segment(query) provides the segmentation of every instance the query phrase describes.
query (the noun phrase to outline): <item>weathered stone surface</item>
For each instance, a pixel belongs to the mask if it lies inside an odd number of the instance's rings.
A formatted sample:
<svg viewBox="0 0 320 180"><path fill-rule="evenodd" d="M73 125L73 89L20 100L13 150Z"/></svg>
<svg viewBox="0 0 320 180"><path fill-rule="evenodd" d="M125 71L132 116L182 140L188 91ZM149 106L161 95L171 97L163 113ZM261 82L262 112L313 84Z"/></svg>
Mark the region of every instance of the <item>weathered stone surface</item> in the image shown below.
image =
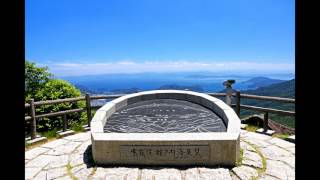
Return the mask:
<svg viewBox="0 0 320 180"><path fill-rule="evenodd" d="M64 167L62 168L56 168L44 171L42 171L38 174L37 175L36 177L32 178L32 180L50 180L55 179L68 180L72 179L67 175L66 168Z"/></svg>
<svg viewBox="0 0 320 180"><path fill-rule="evenodd" d="M295 147L295 144L281 139L279 138L273 138L267 141L271 144L273 144L282 148L288 148Z"/></svg>
<svg viewBox="0 0 320 180"><path fill-rule="evenodd" d="M248 151L244 151L242 164L245 165L249 166L253 166L255 168L262 168L263 166L261 157L256 153L254 152Z"/></svg>
<svg viewBox="0 0 320 180"><path fill-rule="evenodd" d="M241 129L240 132L241 136L246 135L244 134L248 133L248 131Z"/></svg>
<svg viewBox="0 0 320 180"><path fill-rule="evenodd" d="M49 149L40 147L36 147L38 148L35 148L25 152L25 159L29 159L28 160L32 159L45 152L49 151Z"/></svg>
<svg viewBox="0 0 320 180"><path fill-rule="evenodd" d="M100 179L98 180L102 179L105 179L105 173L106 175L105 168L99 167L98 166L95 172L92 176L92 179Z"/></svg>
<svg viewBox="0 0 320 180"><path fill-rule="evenodd" d="M236 167L232 169L235 174L242 180L251 180L253 178L258 176L258 172L253 168L246 166L239 166L241 167Z"/></svg>
<svg viewBox="0 0 320 180"><path fill-rule="evenodd" d="M170 168L159 169L131 168L124 168L97 167L96 171L93 171L93 167L87 164L90 160L83 161L83 157L91 152L86 150L91 143L90 138L90 133L81 133L86 135L88 140L82 142L78 140L79 146L70 154L61 154L54 156L45 154L50 149L41 147L37 147L26 152L26 158L34 158L30 160L26 159L25 169L26 179L37 179L41 180L48 179L73 179L67 174L66 163L68 159L72 167L71 172L77 179L122 179L147 179L151 176L146 172L153 174L155 179L170 179L168 177L172 177L172 179L196 180L205 179L217 179L221 176L221 179L228 179L239 180L239 176L242 179L250 179L251 176L257 175L256 169L246 166L261 167L261 160L256 152L246 142L260 144L266 143L270 145L263 148L259 148L264 157L267 159L267 165L266 172L261 174L260 179L266 179L270 180L277 179L295 179L295 157L294 155L295 147L281 148L275 143L269 142L255 138L245 137L240 137L245 141L241 141L240 145L244 152L244 157L242 166L233 168L234 172L228 172L228 169L218 168L188 168L183 170ZM66 140L71 144L73 140ZM143 171L146 177L141 176ZM79 136L73 139L79 140ZM92 176L88 177L92 172ZM58 149L61 149L59 144ZM85 139L84 135L81 137Z"/></svg>
<svg viewBox="0 0 320 180"><path fill-rule="evenodd" d="M46 167L45 168L45 169L49 169L59 167L66 166L68 163L68 155L64 155L60 156L54 156L51 160L48 166Z"/></svg>
<svg viewBox="0 0 320 180"><path fill-rule="evenodd" d="M241 141L240 142L240 147L245 151L251 151L255 152L255 149L245 142Z"/></svg>
<svg viewBox="0 0 320 180"><path fill-rule="evenodd" d="M141 173L141 180L169 180L167 179L174 180L181 180L182 178L180 171L176 169L162 169L158 170L148 169L143 169Z"/></svg>
<svg viewBox="0 0 320 180"><path fill-rule="evenodd" d="M46 155L41 155L28 162L29 163L25 166L28 167L38 167L43 168L51 162L51 159L52 161L55 157L56 156Z"/></svg>
<svg viewBox="0 0 320 180"><path fill-rule="evenodd" d="M191 168L181 171L182 177L184 180L190 180L199 179L200 172L198 168Z"/></svg>
<svg viewBox="0 0 320 180"><path fill-rule="evenodd" d="M232 179L228 169L221 168L215 169L203 168L199 168L200 179L206 180L210 180L214 178L216 180L230 180Z"/></svg>
<svg viewBox="0 0 320 180"><path fill-rule="evenodd" d="M37 167L33 168L29 167L26 167L25 170L25 178L28 179L32 179L35 175L41 171L41 168Z"/></svg>
<svg viewBox="0 0 320 180"><path fill-rule="evenodd" d="M75 150L81 143L79 142L69 142L61 146L59 146L47 152L46 153L46 154L51 155L63 155L68 154Z"/></svg>
<svg viewBox="0 0 320 180"><path fill-rule="evenodd" d="M260 140L255 138L249 137L245 137L246 141L248 141L252 144L260 148L266 147L270 146L270 142L269 144L268 142L264 140ZM266 135L265 135L263 136L268 136Z"/></svg>
<svg viewBox="0 0 320 180"><path fill-rule="evenodd" d="M289 166L282 162L280 161L268 160L266 161L267 165L267 166L265 174L276 177L280 179L284 179L293 178L295 177L295 173L294 169L290 168Z"/></svg>
<svg viewBox="0 0 320 180"><path fill-rule="evenodd" d="M84 164L83 164L79 166L77 166L72 168L71 172L74 176L75 177L79 180L80 180L88 179L88 177L91 173L93 169L94 168L86 168L88 167Z"/></svg>
<svg viewBox="0 0 320 180"><path fill-rule="evenodd" d="M42 145L41 146L41 147L50 148L50 149L55 148L59 146L63 145L69 142L69 141L62 139L57 139L59 140L55 140Z"/></svg>
<svg viewBox="0 0 320 180"><path fill-rule="evenodd" d="M252 138L258 140L266 141L272 138L272 137L264 135L265 134L261 134L252 132L248 132L242 135L244 136L241 137L247 137Z"/></svg>
<svg viewBox="0 0 320 180"><path fill-rule="evenodd" d="M71 177L66 175L66 176L55 178L55 180L73 180Z"/></svg>
<svg viewBox="0 0 320 180"><path fill-rule="evenodd" d="M295 147L290 147L292 148L286 148L286 150L293 154L295 154Z"/></svg>
<svg viewBox="0 0 320 180"><path fill-rule="evenodd" d="M34 180L46 180L47 178L47 171L45 170L40 171L34 178L31 179Z"/></svg>
<svg viewBox="0 0 320 180"><path fill-rule="evenodd" d="M77 147L75 151L77 152L75 153L80 153L80 154L84 153L91 144L91 141L88 140L84 142L78 147Z"/></svg>
<svg viewBox="0 0 320 180"><path fill-rule="evenodd" d="M290 156L291 154L291 153L279 147L274 145L270 145L270 146L262 148L260 148L261 151L265 156L270 157L285 156Z"/></svg>
<svg viewBox="0 0 320 180"><path fill-rule="evenodd" d="M66 167L63 167L59 168L49 169L47 172L47 176L48 180L54 179L60 177L65 176L67 175L67 171Z"/></svg>
<svg viewBox="0 0 320 180"><path fill-rule="evenodd" d="M139 169L137 168L114 168L100 169L98 168L96 172L95 176L93 176L93 179L104 179L117 180L121 180L125 179L130 180L134 180L138 179L139 175ZM99 176L96 176L97 175Z"/></svg>
<svg viewBox="0 0 320 180"><path fill-rule="evenodd" d="M264 174L260 177L259 176L259 180L280 180L278 178L268 175Z"/></svg>
<svg viewBox="0 0 320 180"><path fill-rule="evenodd" d="M71 154L69 157L69 161L71 166L75 166L77 165L84 164L84 155L79 153L73 153L75 154Z"/></svg>
<svg viewBox="0 0 320 180"><path fill-rule="evenodd" d="M70 141L76 141L83 142L89 140L90 140L90 132L87 132L83 133L78 133L74 135L62 138Z"/></svg>

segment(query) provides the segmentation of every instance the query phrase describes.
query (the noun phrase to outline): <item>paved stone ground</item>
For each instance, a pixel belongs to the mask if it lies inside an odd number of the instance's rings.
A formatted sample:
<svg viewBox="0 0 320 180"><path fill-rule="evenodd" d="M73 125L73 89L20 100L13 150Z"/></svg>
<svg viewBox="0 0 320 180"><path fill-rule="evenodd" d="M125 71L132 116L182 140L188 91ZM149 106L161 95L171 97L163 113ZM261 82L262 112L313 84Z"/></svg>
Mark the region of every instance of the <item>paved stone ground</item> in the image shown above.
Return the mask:
<svg viewBox="0 0 320 180"><path fill-rule="evenodd" d="M96 167L93 162L91 154L91 147L90 132L81 133L66 137L53 141L47 143L32 149L25 152L25 175L26 179L55 179L59 180L76 179L96 179L119 180L212 180L225 180L268 179L272 180L281 179L295 179L295 144L276 138L269 136L241 130L241 148L243 152L243 157L242 164L233 168L221 168L195 167L186 169L172 168L160 168L110 167Z"/></svg>

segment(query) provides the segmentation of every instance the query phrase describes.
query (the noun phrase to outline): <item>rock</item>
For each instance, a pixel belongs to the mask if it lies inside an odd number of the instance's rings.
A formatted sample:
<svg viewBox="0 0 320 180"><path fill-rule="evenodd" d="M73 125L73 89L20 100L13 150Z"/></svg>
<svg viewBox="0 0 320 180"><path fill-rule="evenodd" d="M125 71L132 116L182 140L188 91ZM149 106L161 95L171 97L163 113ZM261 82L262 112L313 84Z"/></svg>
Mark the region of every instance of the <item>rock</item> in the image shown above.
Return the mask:
<svg viewBox="0 0 320 180"><path fill-rule="evenodd" d="M25 178L28 179L32 179L37 173L41 171L41 168L39 167L26 167L25 170Z"/></svg>
<svg viewBox="0 0 320 180"><path fill-rule="evenodd" d="M175 169L162 169L158 170L148 169L142 169L141 176L141 180L169 180L167 179L174 180L182 180L181 174L179 170Z"/></svg>
<svg viewBox="0 0 320 180"><path fill-rule="evenodd" d="M232 180L231 176L228 169L220 168L216 169L200 168L199 167L200 175L200 179L207 180L209 180L213 178L216 180Z"/></svg>
<svg viewBox="0 0 320 180"><path fill-rule="evenodd" d="M246 166L239 166L241 167L236 167L231 170L242 180L251 180L253 178L258 176L258 172L253 168Z"/></svg>
<svg viewBox="0 0 320 180"><path fill-rule="evenodd" d="M253 166L255 168L263 168L262 160L260 156L257 153L249 151L244 151L242 164L245 165L249 166Z"/></svg>
<svg viewBox="0 0 320 180"><path fill-rule="evenodd" d="M37 148L34 148L30 150L25 152L25 159L28 159L29 160L34 158L41 154L43 154L45 152L49 151L49 149L40 147L35 147Z"/></svg>

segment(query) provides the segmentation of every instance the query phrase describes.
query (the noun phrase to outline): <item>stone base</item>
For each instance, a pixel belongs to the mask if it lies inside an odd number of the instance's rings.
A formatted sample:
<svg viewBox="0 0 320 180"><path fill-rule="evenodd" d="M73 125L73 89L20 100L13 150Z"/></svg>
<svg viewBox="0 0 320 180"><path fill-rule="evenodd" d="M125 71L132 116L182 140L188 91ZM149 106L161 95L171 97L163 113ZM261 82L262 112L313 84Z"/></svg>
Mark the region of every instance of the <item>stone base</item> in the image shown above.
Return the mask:
<svg viewBox="0 0 320 180"><path fill-rule="evenodd" d="M58 135L61 137L70 136L68 135L73 135L75 132L72 130L67 130L69 131L62 132L58 132Z"/></svg>
<svg viewBox="0 0 320 180"><path fill-rule="evenodd" d="M31 139L26 142L27 144L31 145L41 142L47 141L47 138L45 137L40 137L40 136L32 140Z"/></svg>
<svg viewBox="0 0 320 180"><path fill-rule="evenodd" d="M93 158L96 164L105 165L143 165L186 166L192 165L213 166L217 165L230 166L234 166L239 157L240 143L240 138L239 134L202 133L121 133L92 133L92 150Z"/></svg>
<svg viewBox="0 0 320 180"><path fill-rule="evenodd" d="M25 142L26 141L32 140L31 139L30 135L29 137L25 138ZM40 138L41 136L37 134L36 137L36 138Z"/></svg>
<svg viewBox="0 0 320 180"><path fill-rule="evenodd" d="M276 131L271 130L267 130L265 133L263 128L261 128L257 130L254 132L264 134L271 136L276 133L274 132Z"/></svg>
<svg viewBox="0 0 320 180"><path fill-rule="evenodd" d="M95 114L90 123L91 131L92 151L93 159L97 165L141 165L182 166L214 166L218 165L225 166L234 166L239 158L240 150L240 119L231 107L226 104L222 101L209 95L190 91L170 90L157 90L153 91L147 91L123 96L109 102L98 110ZM105 133L103 128L106 123L113 113L129 105L142 101L152 100L155 99L171 99L187 101L204 106L219 116L223 121L227 128L225 132L184 132L158 133L154 132L144 133L145 132L137 133Z"/></svg>

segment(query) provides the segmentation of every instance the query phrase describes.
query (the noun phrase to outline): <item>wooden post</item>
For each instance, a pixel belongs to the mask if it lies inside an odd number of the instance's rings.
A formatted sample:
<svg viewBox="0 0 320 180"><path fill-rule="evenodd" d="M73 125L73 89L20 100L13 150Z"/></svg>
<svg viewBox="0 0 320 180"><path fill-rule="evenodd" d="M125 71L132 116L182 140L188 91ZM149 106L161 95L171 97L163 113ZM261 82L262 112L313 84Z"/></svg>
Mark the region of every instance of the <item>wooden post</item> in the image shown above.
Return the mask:
<svg viewBox="0 0 320 180"><path fill-rule="evenodd" d="M240 92L241 91L237 90L236 95L236 112L239 118L240 118Z"/></svg>
<svg viewBox="0 0 320 180"><path fill-rule="evenodd" d="M63 131L64 133L67 129L67 118L65 113L63 116Z"/></svg>
<svg viewBox="0 0 320 180"><path fill-rule="evenodd" d="M30 102L30 108L31 124L31 139L35 139L36 137L36 121L35 112L34 99L30 99L29 104Z"/></svg>
<svg viewBox="0 0 320 180"><path fill-rule="evenodd" d="M88 120L88 125L90 128L91 116L91 110L90 97L88 93L85 95L86 103L87 116Z"/></svg>
<svg viewBox="0 0 320 180"><path fill-rule="evenodd" d="M265 112L264 115L264 132L267 132L268 128L268 112Z"/></svg>

